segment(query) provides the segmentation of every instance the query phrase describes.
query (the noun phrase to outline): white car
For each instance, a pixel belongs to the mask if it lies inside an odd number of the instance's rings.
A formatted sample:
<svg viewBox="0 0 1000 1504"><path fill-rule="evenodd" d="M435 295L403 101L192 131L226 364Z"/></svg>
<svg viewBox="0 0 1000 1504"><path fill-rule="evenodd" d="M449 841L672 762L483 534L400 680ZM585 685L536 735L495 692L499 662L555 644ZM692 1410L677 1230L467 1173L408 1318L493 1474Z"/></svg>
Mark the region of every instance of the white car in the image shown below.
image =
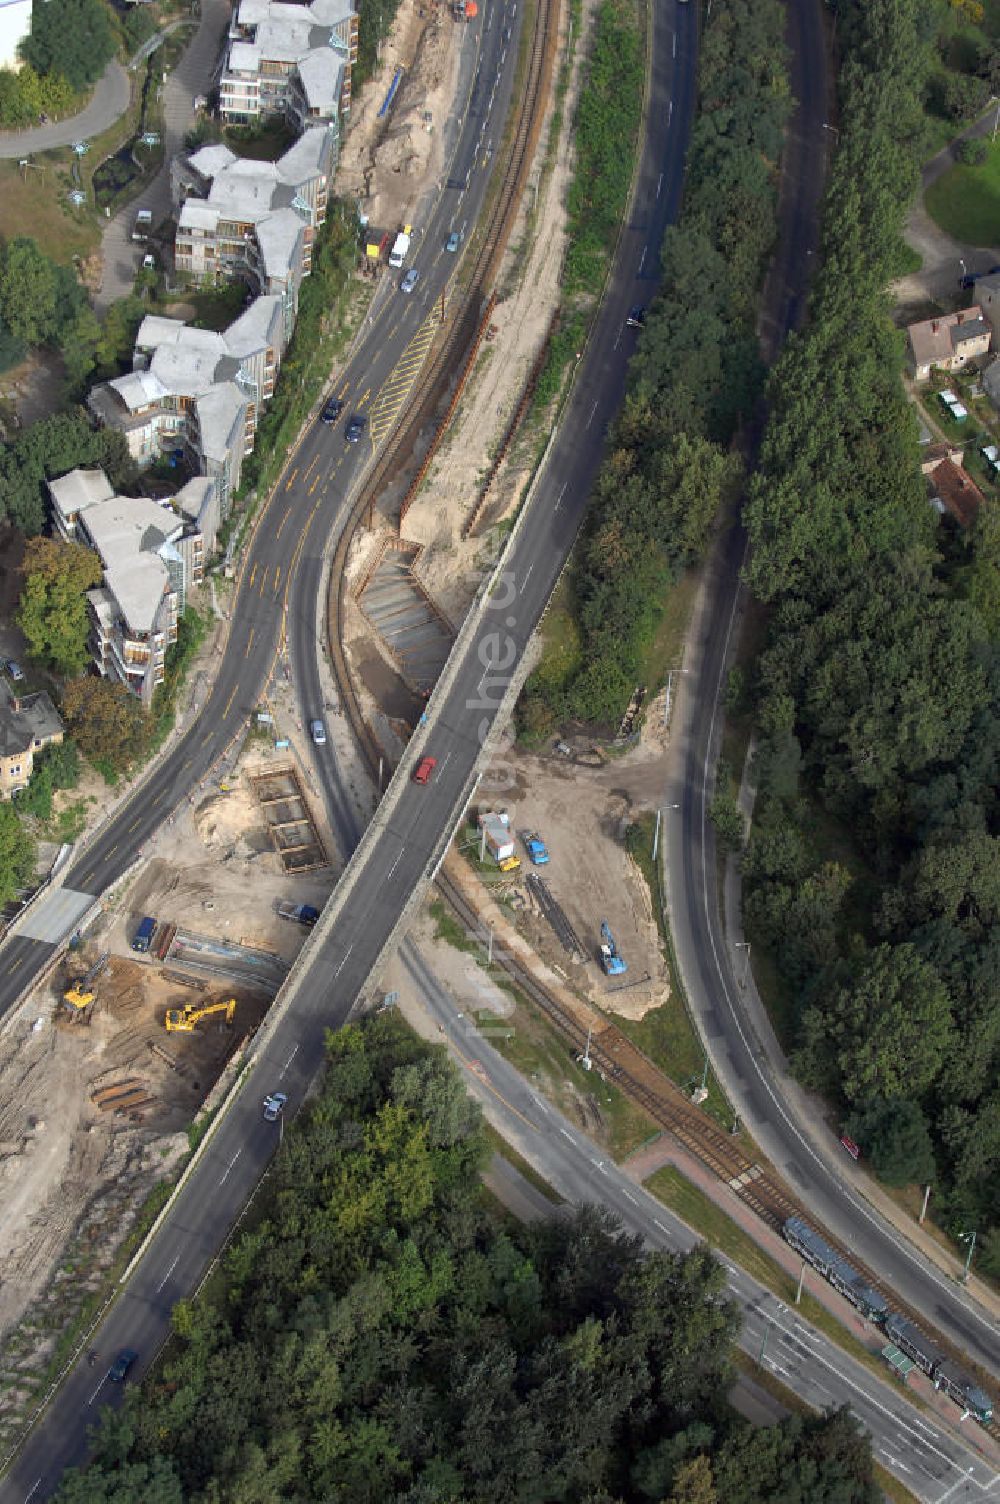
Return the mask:
<svg viewBox="0 0 1000 1504"><path fill-rule="evenodd" d="M275 1122L279 1118L287 1101L287 1095L281 1092L275 1092L265 1097L263 1105L263 1117L266 1122Z"/></svg>
<svg viewBox="0 0 1000 1504"><path fill-rule="evenodd" d="M323 721L319 719L315 719L310 722L310 733L313 741L317 746L321 746L325 745L327 740L325 727Z"/></svg>

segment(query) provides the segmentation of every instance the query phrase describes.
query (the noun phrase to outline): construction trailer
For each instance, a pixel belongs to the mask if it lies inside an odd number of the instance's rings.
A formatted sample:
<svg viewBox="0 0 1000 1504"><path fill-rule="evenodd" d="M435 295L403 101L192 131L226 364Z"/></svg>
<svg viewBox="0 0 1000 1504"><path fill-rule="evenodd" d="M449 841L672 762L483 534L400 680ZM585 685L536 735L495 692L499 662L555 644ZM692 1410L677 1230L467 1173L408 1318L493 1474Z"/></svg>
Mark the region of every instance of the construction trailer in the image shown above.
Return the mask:
<svg viewBox="0 0 1000 1504"><path fill-rule="evenodd" d="M487 850L502 870L507 871L517 870L520 863L515 851L515 844L508 817L505 812L496 813L491 811L481 813L478 819L481 835L481 853L484 857Z"/></svg>

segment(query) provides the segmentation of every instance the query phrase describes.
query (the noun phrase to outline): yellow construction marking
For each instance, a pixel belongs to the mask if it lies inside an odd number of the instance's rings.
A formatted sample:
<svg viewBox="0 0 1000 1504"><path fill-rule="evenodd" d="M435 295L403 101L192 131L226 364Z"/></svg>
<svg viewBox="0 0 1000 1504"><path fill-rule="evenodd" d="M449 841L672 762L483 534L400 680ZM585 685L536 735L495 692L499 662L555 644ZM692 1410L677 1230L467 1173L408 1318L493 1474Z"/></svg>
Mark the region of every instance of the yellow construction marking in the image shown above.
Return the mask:
<svg viewBox="0 0 1000 1504"><path fill-rule="evenodd" d="M255 562L252 569L248 588L252 588L255 578L258 566L256 562Z"/></svg>
<svg viewBox="0 0 1000 1504"><path fill-rule="evenodd" d="M23 956L19 956L8 968L10 972L16 971L22 962L24 958ZM86 877L84 881L88 880Z"/></svg>
<svg viewBox="0 0 1000 1504"><path fill-rule="evenodd" d="M281 570L280 566L276 566L276 570L273 594L277 595L279 590Z"/></svg>
<svg viewBox="0 0 1000 1504"><path fill-rule="evenodd" d="M254 629L251 628L248 639L245 655L248 659L254 636Z"/></svg>
<svg viewBox="0 0 1000 1504"><path fill-rule="evenodd" d="M260 589L260 594L263 595L269 571L269 566L264 571L262 578Z"/></svg>
<svg viewBox="0 0 1000 1504"><path fill-rule="evenodd" d="M134 830L138 827L141 822L141 817L137 817L128 828L129 833Z"/></svg>
<svg viewBox="0 0 1000 1504"><path fill-rule="evenodd" d="M463 1065L475 1076L478 1081L512 1112L529 1128L535 1132L539 1131L538 1126L521 1112L490 1082L480 1062L473 1058L465 1055L458 1047L453 1045L454 1052Z"/></svg>
<svg viewBox="0 0 1000 1504"><path fill-rule="evenodd" d="M309 496L313 495L322 477L321 475L317 474L310 487L308 492Z"/></svg>
<svg viewBox="0 0 1000 1504"><path fill-rule="evenodd" d="M236 693L236 688L234 687L226 704L223 714L224 719L227 716Z"/></svg>
<svg viewBox="0 0 1000 1504"><path fill-rule="evenodd" d="M115 842L106 854L107 858L111 856L117 851L119 843Z"/></svg>
<svg viewBox="0 0 1000 1504"><path fill-rule="evenodd" d="M292 471L286 483L285 488L286 492L290 490L298 474L298 467L295 467Z"/></svg>
<svg viewBox="0 0 1000 1504"><path fill-rule="evenodd" d="M436 305L411 340L390 375L388 380L372 404L370 426L372 443L375 447L386 437L408 397L425 362L429 348L439 327L439 316Z"/></svg>
<svg viewBox="0 0 1000 1504"><path fill-rule="evenodd" d="M342 399L346 396L350 385L349 381L345 381L345 382L338 394L338 398Z"/></svg>
<svg viewBox="0 0 1000 1504"><path fill-rule="evenodd" d="M275 541L279 540L284 526L290 514L291 508L290 506L284 514L278 528Z"/></svg>

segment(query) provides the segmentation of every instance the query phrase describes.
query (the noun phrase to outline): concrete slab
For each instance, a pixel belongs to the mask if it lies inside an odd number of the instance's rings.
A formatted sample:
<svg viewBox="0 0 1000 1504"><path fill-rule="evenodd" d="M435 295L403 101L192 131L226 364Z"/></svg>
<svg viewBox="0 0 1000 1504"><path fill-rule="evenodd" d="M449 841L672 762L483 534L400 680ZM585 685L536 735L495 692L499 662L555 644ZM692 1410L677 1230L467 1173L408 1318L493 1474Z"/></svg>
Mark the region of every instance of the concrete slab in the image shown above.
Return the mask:
<svg viewBox="0 0 1000 1504"><path fill-rule="evenodd" d="M57 944L72 933L86 913L100 903L94 896L64 886L47 895L36 904L18 925L15 932L17 936Z"/></svg>

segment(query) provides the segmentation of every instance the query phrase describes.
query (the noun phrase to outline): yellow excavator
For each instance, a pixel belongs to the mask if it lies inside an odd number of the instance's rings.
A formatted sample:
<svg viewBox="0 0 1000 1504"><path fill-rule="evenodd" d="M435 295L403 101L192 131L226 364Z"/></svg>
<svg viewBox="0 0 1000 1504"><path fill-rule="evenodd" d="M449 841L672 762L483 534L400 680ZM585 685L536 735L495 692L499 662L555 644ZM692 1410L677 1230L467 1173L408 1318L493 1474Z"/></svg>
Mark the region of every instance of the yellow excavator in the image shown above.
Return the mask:
<svg viewBox="0 0 1000 1504"><path fill-rule="evenodd" d="M96 992L95 981L105 969L110 959L110 953L104 953L92 967L82 976L72 981L63 995L63 1003L70 1016L79 1019L84 1017L95 1000Z"/></svg>
<svg viewBox="0 0 1000 1504"><path fill-rule="evenodd" d="M189 1004L179 1009L168 1009L165 1016L165 1025L168 1032L193 1032L198 1022L205 1018L215 1014L224 1013L227 1024L232 1022L237 1005L234 997L225 1002L220 1002L204 1006Z"/></svg>

